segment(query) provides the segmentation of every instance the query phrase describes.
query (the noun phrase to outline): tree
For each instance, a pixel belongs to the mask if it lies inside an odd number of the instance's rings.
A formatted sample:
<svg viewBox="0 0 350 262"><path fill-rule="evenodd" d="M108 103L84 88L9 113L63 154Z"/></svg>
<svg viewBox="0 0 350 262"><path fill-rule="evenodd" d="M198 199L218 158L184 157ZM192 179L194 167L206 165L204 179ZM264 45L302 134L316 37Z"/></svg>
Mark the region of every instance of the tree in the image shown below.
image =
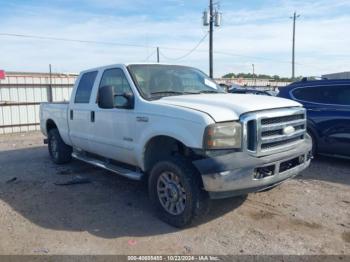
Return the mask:
<svg viewBox="0 0 350 262"><path fill-rule="evenodd" d="M242 73L244 72L239 73L235 73L231 72L222 76L222 78L248 78L253 79L251 78L262 79L270 79L276 81L292 81L292 79L288 77L282 77L278 75L274 75L258 74L254 75L251 73ZM296 81L300 80L304 77L300 76L295 79ZM314 78L310 77L312 78L307 78L313 80Z"/></svg>

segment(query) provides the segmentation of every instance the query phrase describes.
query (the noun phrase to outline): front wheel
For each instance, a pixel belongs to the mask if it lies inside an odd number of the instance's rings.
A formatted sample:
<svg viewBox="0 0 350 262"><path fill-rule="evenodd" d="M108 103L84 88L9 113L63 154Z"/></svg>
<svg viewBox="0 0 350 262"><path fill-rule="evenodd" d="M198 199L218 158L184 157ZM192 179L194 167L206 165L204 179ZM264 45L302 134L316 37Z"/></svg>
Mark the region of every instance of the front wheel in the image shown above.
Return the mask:
<svg viewBox="0 0 350 262"><path fill-rule="evenodd" d="M183 227L191 223L195 216L199 215L202 211L207 209L208 199L204 192L201 190L200 183L197 172L191 164L186 159L179 157L171 157L168 159L157 163L151 170L149 178L149 194L152 202L160 219L176 227Z"/></svg>

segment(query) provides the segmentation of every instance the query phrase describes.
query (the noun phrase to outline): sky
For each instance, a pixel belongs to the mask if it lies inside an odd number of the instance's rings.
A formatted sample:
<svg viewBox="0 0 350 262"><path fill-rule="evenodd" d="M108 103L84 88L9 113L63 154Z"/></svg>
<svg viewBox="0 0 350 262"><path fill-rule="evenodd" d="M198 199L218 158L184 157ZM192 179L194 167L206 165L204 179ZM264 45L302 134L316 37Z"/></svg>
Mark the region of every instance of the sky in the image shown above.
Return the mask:
<svg viewBox="0 0 350 262"><path fill-rule="evenodd" d="M74 0L53 0L49 1L33 0L0 0L0 69L14 71L46 72L50 63L54 72L78 72L82 70L108 64L156 61L156 46L160 47L160 61L164 63L191 65L208 73L208 37L204 38L209 29L202 25L202 12L208 8L208 0ZM214 76L219 77L230 72L251 72L254 63L256 73L291 77L292 43L292 17L294 10L300 15L296 23L296 75L317 76L327 73L350 71L350 0L218 0L216 6L222 14L222 25L214 30ZM29 35L52 38L83 40L88 42L63 41L10 36L5 34ZM203 38L202 42L194 51L190 52Z"/></svg>

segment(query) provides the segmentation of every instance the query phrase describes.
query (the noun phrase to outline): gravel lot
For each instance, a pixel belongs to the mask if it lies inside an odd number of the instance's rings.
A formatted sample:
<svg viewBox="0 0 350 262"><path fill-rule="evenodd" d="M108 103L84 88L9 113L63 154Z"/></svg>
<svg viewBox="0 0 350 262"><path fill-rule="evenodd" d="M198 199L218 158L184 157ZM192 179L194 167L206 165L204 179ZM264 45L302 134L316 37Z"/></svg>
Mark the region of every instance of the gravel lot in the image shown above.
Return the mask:
<svg viewBox="0 0 350 262"><path fill-rule="evenodd" d="M314 160L310 168L296 179L291 180L268 192L252 194L244 197L213 201L211 212L191 227L183 230L176 229L160 221L154 216L148 200L147 190L143 184L125 179L78 161L62 166L57 166L50 161L46 147L42 142L42 137L39 132L0 136L0 254L200 254L350 254L350 161L321 157ZM63 182L77 175L90 179L92 183L67 186L57 186L54 182Z"/></svg>

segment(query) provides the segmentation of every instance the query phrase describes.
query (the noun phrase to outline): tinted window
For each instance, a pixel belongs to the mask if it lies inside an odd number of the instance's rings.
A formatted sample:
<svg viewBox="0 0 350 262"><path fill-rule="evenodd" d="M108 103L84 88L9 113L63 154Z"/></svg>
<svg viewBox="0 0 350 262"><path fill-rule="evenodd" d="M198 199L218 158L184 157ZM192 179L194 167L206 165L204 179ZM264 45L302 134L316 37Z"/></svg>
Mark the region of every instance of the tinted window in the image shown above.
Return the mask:
<svg viewBox="0 0 350 262"><path fill-rule="evenodd" d="M76 93L75 99L75 103L89 103L91 93L93 86L97 73L97 71L93 71L95 72L90 72L83 74L79 82Z"/></svg>
<svg viewBox="0 0 350 262"><path fill-rule="evenodd" d="M132 91L128 81L125 76L124 72L120 69L107 69L103 74L99 87L106 86L113 86L114 88L114 92L117 96L114 97L114 105L117 107L123 107L126 101L126 98L122 95L126 93L132 93Z"/></svg>
<svg viewBox="0 0 350 262"><path fill-rule="evenodd" d="M293 91L293 94L296 99L303 101L318 103L327 104L350 105L350 86L317 86L315 87L310 87L298 88Z"/></svg>
<svg viewBox="0 0 350 262"><path fill-rule="evenodd" d="M109 69L104 72L100 83L100 87L105 86L113 86L116 94L121 94L128 93L132 92L128 81L125 76L123 71L120 69Z"/></svg>
<svg viewBox="0 0 350 262"><path fill-rule="evenodd" d="M129 71L133 77L134 81L142 95L147 99L158 99L164 96L173 95L185 95L191 93L224 93L221 87L199 70L189 67L173 65L142 65L132 65L128 66Z"/></svg>

